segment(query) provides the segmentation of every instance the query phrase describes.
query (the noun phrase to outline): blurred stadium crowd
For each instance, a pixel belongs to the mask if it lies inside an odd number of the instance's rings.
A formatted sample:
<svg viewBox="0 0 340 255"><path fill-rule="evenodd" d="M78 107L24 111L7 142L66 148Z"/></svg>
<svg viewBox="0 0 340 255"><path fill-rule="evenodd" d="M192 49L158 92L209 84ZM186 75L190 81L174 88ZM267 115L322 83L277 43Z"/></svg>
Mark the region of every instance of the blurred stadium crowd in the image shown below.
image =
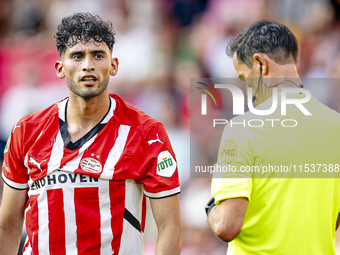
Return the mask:
<svg viewBox="0 0 340 255"><path fill-rule="evenodd" d="M115 29L117 42L114 48L114 56L119 58L119 73L109 81L110 92L120 95L123 99L163 122L168 132L178 160L182 194L180 195L184 235L182 254L209 255L225 254L227 245L214 237L208 227L203 207L210 197L210 179L192 179L189 174L190 142L190 124L189 97L190 78L210 77L223 78L237 77L231 59L226 56L225 49L229 41L253 21L265 18L278 20L289 26L298 39L300 50L298 69L301 77L330 78L340 78L340 0L141 0L0 0L0 131L1 149L3 150L11 129L19 118L31 112L38 111L67 96L67 87L64 80L60 80L55 76L54 62L59 59L53 36L62 17L80 11L87 11L98 14L104 19L112 21ZM332 86L310 88L315 97L338 111L340 110L340 103L332 95L340 93L340 87ZM145 243L146 254L154 254L156 229L151 216L148 216ZM215 154L209 152L207 144L201 144L197 150L206 150L207 157L216 158Z"/></svg>

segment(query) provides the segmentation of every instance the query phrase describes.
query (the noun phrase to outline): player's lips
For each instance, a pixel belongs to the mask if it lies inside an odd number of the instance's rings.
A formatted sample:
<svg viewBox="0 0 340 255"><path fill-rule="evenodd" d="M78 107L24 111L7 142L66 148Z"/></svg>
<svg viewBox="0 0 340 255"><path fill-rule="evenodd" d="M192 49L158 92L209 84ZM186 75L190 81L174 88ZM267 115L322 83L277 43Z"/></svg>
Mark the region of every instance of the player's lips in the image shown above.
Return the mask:
<svg viewBox="0 0 340 255"><path fill-rule="evenodd" d="M84 75L83 77L82 75L81 82L82 82L86 85L94 85L96 83L97 79L98 78L94 75Z"/></svg>

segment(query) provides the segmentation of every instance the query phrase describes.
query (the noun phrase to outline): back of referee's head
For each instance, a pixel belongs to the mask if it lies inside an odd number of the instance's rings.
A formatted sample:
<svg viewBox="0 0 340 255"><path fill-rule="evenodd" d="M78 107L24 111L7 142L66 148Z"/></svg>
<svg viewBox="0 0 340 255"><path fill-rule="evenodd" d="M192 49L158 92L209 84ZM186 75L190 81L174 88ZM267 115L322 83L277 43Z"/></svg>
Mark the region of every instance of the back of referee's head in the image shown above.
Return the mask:
<svg viewBox="0 0 340 255"><path fill-rule="evenodd" d="M262 20L253 23L244 29L234 40L230 42L227 48L227 52L228 56L233 57L235 53L239 63L246 64L251 70L253 67L253 55L257 53L263 53L280 65L295 63L296 65L298 52L298 46L297 39L288 27L276 21L268 20Z"/></svg>

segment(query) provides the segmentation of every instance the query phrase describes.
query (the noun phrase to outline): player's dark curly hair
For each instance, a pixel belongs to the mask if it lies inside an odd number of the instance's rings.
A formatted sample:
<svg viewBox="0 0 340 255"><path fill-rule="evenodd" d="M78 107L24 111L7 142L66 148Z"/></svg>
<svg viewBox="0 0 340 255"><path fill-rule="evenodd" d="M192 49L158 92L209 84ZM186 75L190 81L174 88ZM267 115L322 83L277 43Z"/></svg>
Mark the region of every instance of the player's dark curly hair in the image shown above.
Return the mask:
<svg viewBox="0 0 340 255"><path fill-rule="evenodd" d="M93 15L89 13L80 12L67 17L63 18L60 25L58 26L58 30L55 36L56 41L56 45L61 57L65 52L67 47L71 47L77 44L78 42L85 43L89 42L92 38L96 42L101 43L105 42L111 51L115 42L115 33L113 30L112 23L104 21L97 15Z"/></svg>
<svg viewBox="0 0 340 255"><path fill-rule="evenodd" d="M256 53L263 53L279 64L286 64L292 62L292 56L294 62L297 63L298 46L297 39L288 27L275 21L265 20L261 20L250 25L241 32L234 40L230 42L227 48L227 55L231 57L233 56L235 52L239 63L245 63L251 70L253 66L253 55Z"/></svg>

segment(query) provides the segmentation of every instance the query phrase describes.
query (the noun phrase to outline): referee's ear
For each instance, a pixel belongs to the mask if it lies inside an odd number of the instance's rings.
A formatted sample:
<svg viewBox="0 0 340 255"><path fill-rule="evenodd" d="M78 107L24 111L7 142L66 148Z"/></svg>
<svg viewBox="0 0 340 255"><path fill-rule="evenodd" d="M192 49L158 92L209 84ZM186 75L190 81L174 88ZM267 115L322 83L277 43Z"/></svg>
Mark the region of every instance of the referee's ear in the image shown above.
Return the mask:
<svg viewBox="0 0 340 255"><path fill-rule="evenodd" d="M55 63L55 67L56 73L58 78L63 79L65 76L64 72L63 67L62 61L56 61Z"/></svg>

